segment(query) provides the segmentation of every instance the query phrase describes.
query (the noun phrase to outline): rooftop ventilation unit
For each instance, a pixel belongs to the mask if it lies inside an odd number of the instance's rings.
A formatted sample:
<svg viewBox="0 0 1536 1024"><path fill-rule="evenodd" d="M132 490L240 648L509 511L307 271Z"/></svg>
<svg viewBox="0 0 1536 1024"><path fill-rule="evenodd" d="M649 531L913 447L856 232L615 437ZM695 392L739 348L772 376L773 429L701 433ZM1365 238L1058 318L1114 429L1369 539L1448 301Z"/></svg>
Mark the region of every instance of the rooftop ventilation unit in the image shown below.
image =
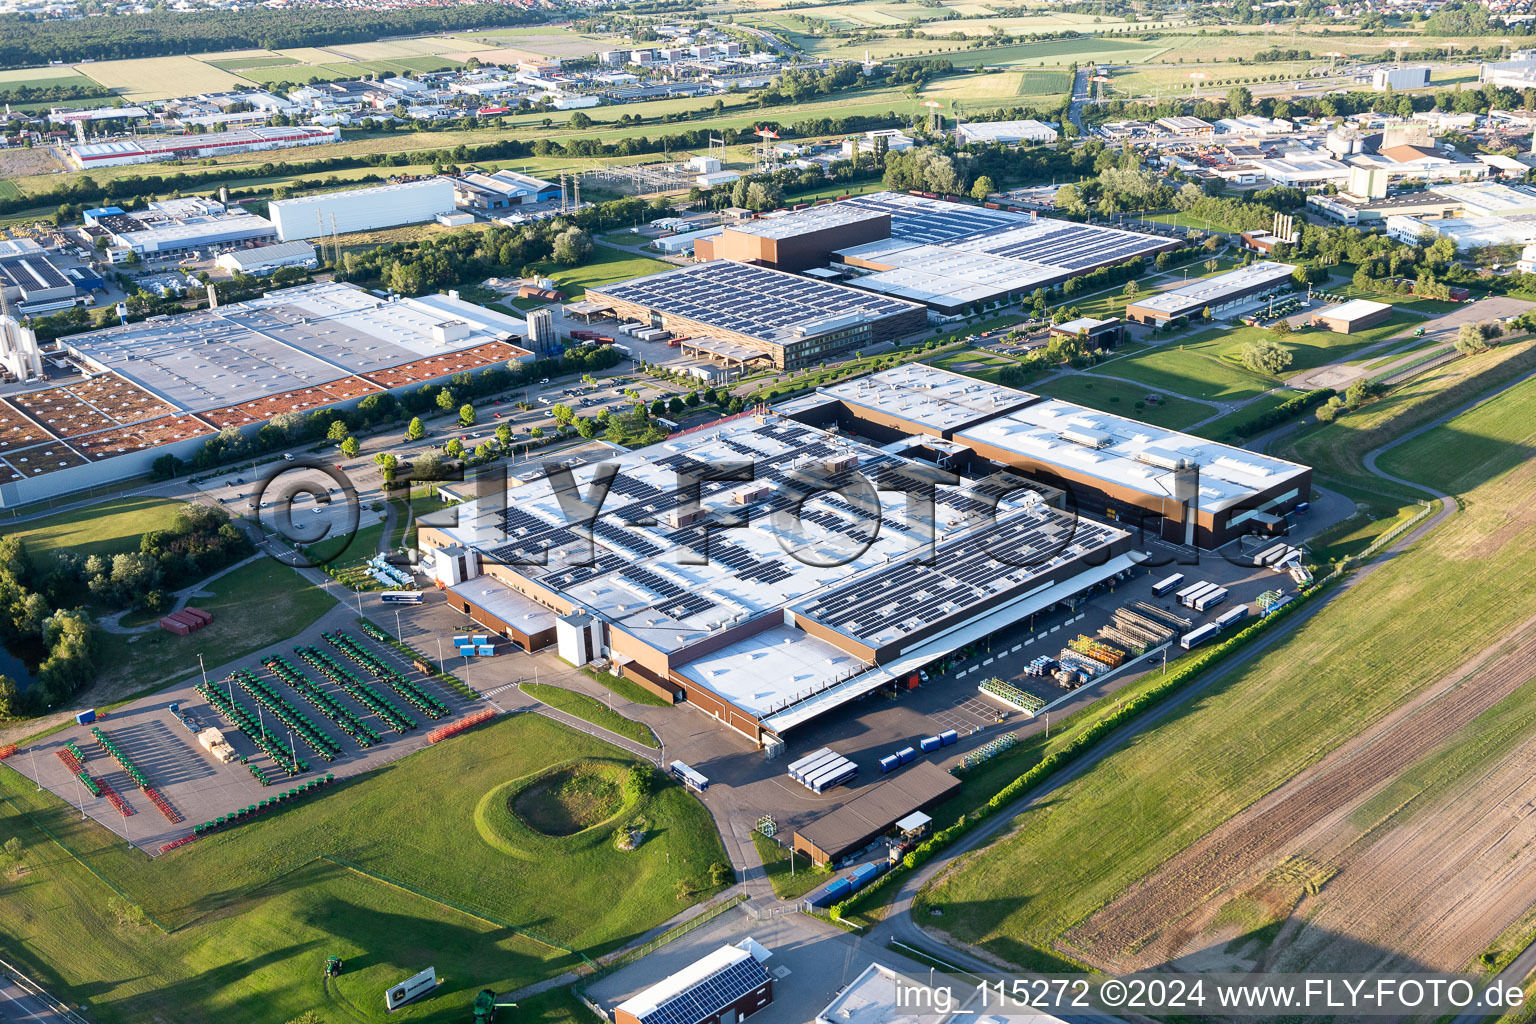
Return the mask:
<svg viewBox="0 0 1536 1024"><path fill-rule="evenodd" d="M1176 470L1187 467L1191 464L1189 460L1181 457L1150 450L1144 450L1136 454L1136 460L1150 465L1169 470Z"/></svg>
<svg viewBox="0 0 1536 1024"><path fill-rule="evenodd" d="M1108 445L1112 439L1108 433L1079 427L1070 427L1060 432L1059 436L1065 440L1094 449L1102 448Z"/></svg>

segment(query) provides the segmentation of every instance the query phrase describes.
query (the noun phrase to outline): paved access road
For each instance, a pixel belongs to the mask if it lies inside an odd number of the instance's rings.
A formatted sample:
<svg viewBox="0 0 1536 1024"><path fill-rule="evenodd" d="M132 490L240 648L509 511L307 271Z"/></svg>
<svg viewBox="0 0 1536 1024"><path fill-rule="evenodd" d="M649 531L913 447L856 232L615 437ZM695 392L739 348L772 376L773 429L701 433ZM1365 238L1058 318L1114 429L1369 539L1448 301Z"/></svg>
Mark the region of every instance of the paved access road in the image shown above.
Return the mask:
<svg viewBox="0 0 1536 1024"><path fill-rule="evenodd" d="M31 993L10 977L0 974L0 1021L9 1024L13 1022L26 1022L30 1024L74 1024L72 1017L53 1008L47 1001Z"/></svg>

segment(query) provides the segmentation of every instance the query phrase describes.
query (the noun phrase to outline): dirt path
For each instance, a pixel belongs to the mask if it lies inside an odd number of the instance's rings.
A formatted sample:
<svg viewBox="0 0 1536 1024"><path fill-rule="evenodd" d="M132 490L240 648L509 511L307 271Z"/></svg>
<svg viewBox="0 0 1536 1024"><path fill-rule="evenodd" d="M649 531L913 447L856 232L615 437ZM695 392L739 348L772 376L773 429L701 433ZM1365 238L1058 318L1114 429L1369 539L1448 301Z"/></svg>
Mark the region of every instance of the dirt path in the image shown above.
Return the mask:
<svg viewBox="0 0 1536 1024"><path fill-rule="evenodd" d="M1243 894L1288 859L1300 855L1314 830L1341 834L1342 816L1397 777L1401 772L1528 681L1536 658L1536 620L1536 616L1517 627L1503 644L1484 651L1401 708L1175 856L1062 938L1073 955L1115 970L1143 969L1180 956L1226 902L1222 894ZM1510 920L1525 909L1523 904L1508 909ZM1338 867L1323 865L1322 875Z"/></svg>

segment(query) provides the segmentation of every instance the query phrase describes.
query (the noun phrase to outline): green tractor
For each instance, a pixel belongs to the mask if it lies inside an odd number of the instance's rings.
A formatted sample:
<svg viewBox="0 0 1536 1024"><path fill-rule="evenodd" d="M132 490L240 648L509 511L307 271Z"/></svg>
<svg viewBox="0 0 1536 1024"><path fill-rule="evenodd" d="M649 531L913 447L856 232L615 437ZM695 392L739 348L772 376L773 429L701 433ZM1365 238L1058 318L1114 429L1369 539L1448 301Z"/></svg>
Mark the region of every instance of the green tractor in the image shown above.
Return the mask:
<svg viewBox="0 0 1536 1024"><path fill-rule="evenodd" d="M1421 337L1425 335L1426 331L1425 327L1419 327L1413 332L1413 337Z"/></svg>
<svg viewBox="0 0 1536 1024"><path fill-rule="evenodd" d="M328 979L338 976L342 971L344 967L343 960L337 956L329 956L325 963L324 970L324 977Z"/></svg>
<svg viewBox="0 0 1536 1024"><path fill-rule="evenodd" d="M473 1024L492 1024L496 1018L496 1009L503 1007L516 1007L516 1003L508 1000L503 996L499 996L489 989L483 989L477 996L473 1005Z"/></svg>

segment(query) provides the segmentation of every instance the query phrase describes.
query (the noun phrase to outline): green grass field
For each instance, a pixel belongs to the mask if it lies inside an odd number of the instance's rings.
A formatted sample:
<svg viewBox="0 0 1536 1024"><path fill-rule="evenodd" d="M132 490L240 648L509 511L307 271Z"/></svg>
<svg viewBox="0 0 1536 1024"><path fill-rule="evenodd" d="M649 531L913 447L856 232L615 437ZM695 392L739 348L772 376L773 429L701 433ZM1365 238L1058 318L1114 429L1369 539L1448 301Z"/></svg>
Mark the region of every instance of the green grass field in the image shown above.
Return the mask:
<svg viewBox="0 0 1536 1024"><path fill-rule="evenodd" d="M1089 371L1133 380L1188 397L1227 401L1250 398L1273 386L1273 381L1228 362L1212 351L1212 345L1201 346L1197 343L1169 343Z"/></svg>
<svg viewBox="0 0 1536 1024"><path fill-rule="evenodd" d="M1288 640L1204 694L1198 704L1111 753L1092 770L1059 788L1044 805L1019 816L1015 831L924 895L922 908L942 909L944 929L1018 965L1039 966L1060 955L1057 939L1148 871L1499 637L1513 624L1536 612L1536 562L1529 523L1511 528L1504 509L1524 506L1534 487L1528 473L1506 473L1526 457L1523 445L1493 449L1439 482L1469 494L1467 509L1450 527L1440 529L1335 599L1327 610L1303 623ZM1483 416L1421 449L1421 453L1456 446L1459 437L1482 430ZM1533 392L1524 392L1501 410L1506 417L1528 412ZM1425 621L1456 621L1455 630L1424 630ZM1439 457L1415 469L1433 475Z"/></svg>
<svg viewBox="0 0 1536 1024"><path fill-rule="evenodd" d="M109 556L118 553L139 550L140 536L147 532L170 528L180 503L157 497L138 496L117 499L4 528L7 534L21 537L33 559L50 561L54 552L68 550L85 558L95 555Z"/></svg>
<svg viewBox="0 0 1536 1024"><path fill-rule="evenodd" d="M631 763L611 747L536 716L512 716L411 756L292 808L149 861L12 772L0 772L0 837L21 837L28 880L7 889L9 948L40 967L59 996L89 1004L104 1023L154 1020L271 1024L313 1009L330 1021L384 1021L381 989L431 963L445 982L437 994L387 1019L457 1023L480 987L506 992L581 962L561 945L594 956L657 925L709 891L709 865L725 859L709 815L691 795L658 777L655 790L623 813L644 816L651 836L636 852L621 852L612 844L613 821L560 840L517 828L485 838L480 832L499 806L545 767L576 760L612 759L619 767ZM118 925L106 907L114 894L16 811L23 808L87 864L165 927ZM347 972L327 986L319 968L328 954L345 957Z"/></svg>
<svg viewBox="0 0 1536 1024"><path fill-rule="evenodd" d="M252 654L302 631L332 607L335 600L322 589L309 584L291 569L271 559L259 559L219 577L206 588L212 596L196 598L192 603L214 615L213 623L185 638L158 629L132 635L100 633L100 672L97 683L115 694L135 693L149 687L168 684L197 672L199 652L208 670Z"/></svg>
<svg viewBox="0 0 1536 1024"><path fill-rule="evenodd" d="M552 707L602 728L655 749L659 744L649 728L610 709L601 701L586 695L548 684L525 682L520 685L524 693Z"/></svg>
<svg viewBox="0 0 1536 1024"><path fill-rule="evenodd" d="M1531 458L1531 444L1536 435L1536 383L1528 381L1516 385L1495 398L1383 454L1378 462L1382 469L1405 478L1424 481L1448 493L1466 493L1491 474Z"/></svg>
<svg viewBox="0 0 1536 1024"><path fill-rule="evenodd" d="M1080 373L1071 373L1028 387L1030 391L1181 431L1217 412L1215 408L1200 402L1164 396L1159 404L1145 404L1148 391L1135 385ZM1110 375L1117 363L1111 363L1104 372Z"/></svg>
<svg viewBox="0 0 1536 1024"><path fill-rule="evenodd" d="M1281 405L1299 393L1287 390L1262 394L1246 403L1239 409L1201 426L1193 432L1201 436L1220 441L1239 442L1243 439L1233 432L1237 426L1250 420Z"/></svg>
<svg viewBox="0 0 1536 1024"><path fill-rule="evenodd" d="M597 245L588 261L577 267L560 267L550 263L541 263L534 267L536 275L553 277L559 289L570 299L579 299L588 287L596 287L631 278L675 268L672 264Z"/></svg>

